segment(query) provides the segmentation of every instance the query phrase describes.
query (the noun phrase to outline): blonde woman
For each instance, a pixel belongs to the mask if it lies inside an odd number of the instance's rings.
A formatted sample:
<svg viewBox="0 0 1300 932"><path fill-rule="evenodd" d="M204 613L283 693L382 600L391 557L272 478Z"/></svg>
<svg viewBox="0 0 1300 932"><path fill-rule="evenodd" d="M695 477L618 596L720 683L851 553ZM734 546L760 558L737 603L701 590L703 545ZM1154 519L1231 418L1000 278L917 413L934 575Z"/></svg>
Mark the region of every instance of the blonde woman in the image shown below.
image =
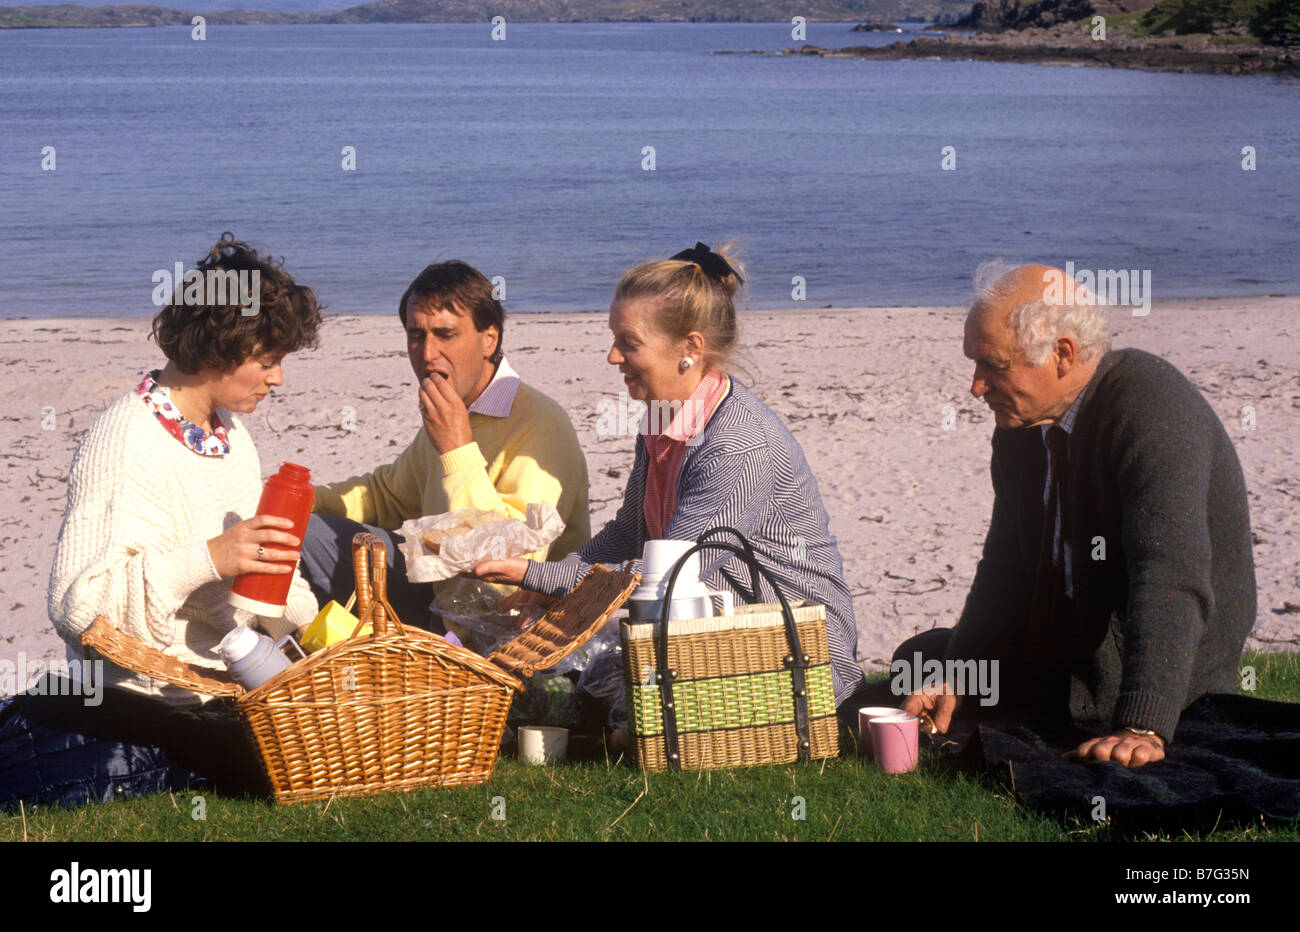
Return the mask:
<svg viewBox="0 0 1300 932"><path fill-rule="evenodd" d="M559 562L540 562L517 559L484 563L475 570L478 577L556 596L571 590L596 562L613 564L640 558L646 539L693 539L721 525L739 530L751 541L760 563L775 577L789 599L806 599L827 605L833 679L838 704L851 696L864 680L856 659L857 635L850 594L843 580L842 563L815 480L800 447L778 416L728 372L738 336L734 300L744 269L726 253L699 244L670 258L640 265L626 272L616 288L608 316L614 342L606 360L619 371L631 397L648 403L652 414L676 412L675 417L651 416L637 440L634 465L618 515L576 553ZM748 573L736 556L707 550L701 554L702 577L714 590L726 587L738 595L748 589ZM760 600L776 600L764 581Z"/></svg>

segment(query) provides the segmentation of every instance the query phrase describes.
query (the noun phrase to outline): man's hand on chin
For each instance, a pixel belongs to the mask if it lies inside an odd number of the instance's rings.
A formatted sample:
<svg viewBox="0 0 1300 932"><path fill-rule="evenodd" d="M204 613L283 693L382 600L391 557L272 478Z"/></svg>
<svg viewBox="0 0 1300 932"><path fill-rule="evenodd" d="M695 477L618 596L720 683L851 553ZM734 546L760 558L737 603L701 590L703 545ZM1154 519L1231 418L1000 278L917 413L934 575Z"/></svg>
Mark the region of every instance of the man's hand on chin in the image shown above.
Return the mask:
<svg viewBox="0 0 1300 932"><path fill-rule="evenodd" d="M1111 735L1089 740L1062 756L1081 761L1114 761L1129 767L1139 767L1149 763L1161 760L1165 757L1163 740L1158 735L1142 735L1124 729Z"/></svg>

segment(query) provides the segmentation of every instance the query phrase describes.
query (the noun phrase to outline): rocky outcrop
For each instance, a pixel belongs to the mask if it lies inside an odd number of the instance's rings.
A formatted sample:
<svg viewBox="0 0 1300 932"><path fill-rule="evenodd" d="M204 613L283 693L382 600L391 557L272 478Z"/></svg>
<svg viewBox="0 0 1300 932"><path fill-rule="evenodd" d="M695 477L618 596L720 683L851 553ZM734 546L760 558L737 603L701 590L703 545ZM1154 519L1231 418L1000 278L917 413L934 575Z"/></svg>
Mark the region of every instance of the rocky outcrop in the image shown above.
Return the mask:
<svg viewBox="0 0 1300 932"><path fill-rule="evenodd" d="M1093 16L1095 9L1092 0L1038 0L1023 6L1019 0L976 0L969 15L956 23L954 28L981 31L1021 30L1028 28L1047 28L1063 23L1076 21Z"/></svg>
<svg viewBox="0 0 1300 932"><path fill-rule="evenodd" d="M911 41L899 41L883 47L855 47L831 50L810 46L783 50L782 54L814 55L888 60L917 59L977 60L1045 64L1086 65L1156 70L1240 74L1266 73L1284 75L1300 75L1300 52L1293 54L1289 49L1253 44L1224 44L1204 35L1139 39L1117 36L1104 42L1092 41L1083 29L1057 27L1051 30L1031 30L960 37L921 36Z"/></svg>

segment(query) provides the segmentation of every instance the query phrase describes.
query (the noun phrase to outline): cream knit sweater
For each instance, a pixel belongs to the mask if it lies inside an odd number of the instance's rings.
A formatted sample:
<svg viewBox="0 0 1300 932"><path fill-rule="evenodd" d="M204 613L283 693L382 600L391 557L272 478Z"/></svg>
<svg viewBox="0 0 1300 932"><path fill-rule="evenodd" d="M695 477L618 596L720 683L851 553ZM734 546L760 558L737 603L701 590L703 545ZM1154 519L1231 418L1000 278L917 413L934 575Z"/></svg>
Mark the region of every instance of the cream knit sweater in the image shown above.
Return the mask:
<svg viewBox="0 0 1300 932"><path fill-rule="evenodd" d="M223 456L202 456L189 449L167 432L144 401L132 391L111 405L86 432L75 455L69 476L67 508L57 545L48 591L48 611L57 631L68 643L69 659L82 659L80 636L100 613L123 631L183 661L224 670L215 646L234 625L259 623L276 640L311 621L318 610L314 595L296 570L284 617L262 620L227 604L231 581L216 574L206 542L256 512L262 486L259 461L250 436L239 421L223 409L231 452ZM105 663L104 682L188 705L208 698Z"/></svg>

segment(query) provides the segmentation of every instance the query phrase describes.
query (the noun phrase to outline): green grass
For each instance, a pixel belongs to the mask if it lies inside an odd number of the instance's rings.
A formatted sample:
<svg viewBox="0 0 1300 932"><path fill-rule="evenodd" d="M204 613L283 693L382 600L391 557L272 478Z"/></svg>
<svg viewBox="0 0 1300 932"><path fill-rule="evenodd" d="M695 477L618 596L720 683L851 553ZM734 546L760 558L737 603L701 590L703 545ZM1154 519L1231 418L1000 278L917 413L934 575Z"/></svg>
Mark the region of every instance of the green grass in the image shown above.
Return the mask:
<svg viewBox="0 0 1300 932"><path fill-rule="evenodd" d="M1300 825L1281 823L1178 833L1129 833L1085 819L1056 819L1033 813L1016 802L1010 784L994 774L955 771L928 755L914 773L891 777L852 757L798 765L648 776L619 760L539 768L502 758L487 785L282 806L262 800L228 798L190 791L67 810L57 809L0 817L0 841L254 841L286 840L363 841L759 840L1019 841L1252 840L1300 841ZM1244 655L1241 666L1255 668L1258 698L1300 702L1300 653ZM193 819L196 796L204 799L205 819Z"/></svg>
<svg viewBox="0 0 1300 932"><path fill-rule="evenodd" d="M1263 653L1247 652L1242 656L1241 669L1253 668L1255 672L1256 687L1254 691L1241 690L1242 694L1275 701L1300 702L1300 653L1291 652Z"/></svg>

